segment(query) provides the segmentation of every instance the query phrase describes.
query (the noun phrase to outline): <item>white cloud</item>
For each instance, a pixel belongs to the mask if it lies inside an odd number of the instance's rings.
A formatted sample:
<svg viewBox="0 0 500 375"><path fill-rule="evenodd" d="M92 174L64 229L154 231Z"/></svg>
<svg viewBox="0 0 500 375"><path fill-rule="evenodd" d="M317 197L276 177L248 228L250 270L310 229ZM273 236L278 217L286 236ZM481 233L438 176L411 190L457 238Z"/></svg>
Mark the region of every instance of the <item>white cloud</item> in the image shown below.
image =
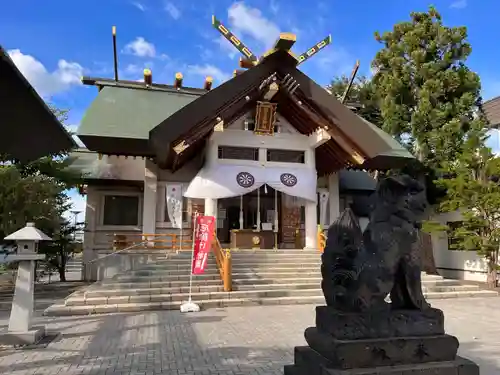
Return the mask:
<svg viewBox="0 0 500 375"><path fill-rule="evenodd" d="M458 9L462 9L466 8L468 4L467 1L468 0L457 0L451 3L450 8Z"/></svg>
<svg viewBox="0 0 500 375"><path fill-rule="evenodd" d="M146 11L146 9L145 5L139 2L135 1L131 2L132 5L141 11L144 12Z"/></svg>
<svg viewBox="0 0 500 375"><path fill-rule="evenodd" d="M132 54L139 57L156 57L156 50L155 46L151 43L146 41L143 37L137 37L135 40L129 43L125 46L124 51L126 53Z"/></svg>
<svg viewBox="0 0 500 375"><path fill-rule="evenodd" d="M263 45L266 49L270 48L279 36L280 30L277 25L265 17L259 9L246 6L244 2L237 2L232 4L228 10L229 26L234 33L244 40L245 35L252 37Z"/></svg>
<svg viewBox="0 0 500 375"><path fill-rule="evenodd" d="M81 85L81 76L83 75L84 69L80 64L62 59L58 61L57 69L50 73L43 64L31 55L25 55L18 49L7 51L10 57L21 72L42 97L49 97L60 92L67 90L73 86L77 85Z"/></svg>
<svg viewBox="0 0 500 375"><path fill-rule="evenodd" d="M220 36L212 41L217 44L221 50L222 51L226 53L231 60L234 60L236 56L240 53L225 37L221 36Z"/></svg>
<svg viewBox="0 0 500 375"><path fill-rule="evenodd" d="M174 20L178 20L181 16L181 12L180 11L175 5L170 2L166 2L165 5L165 10Z"/></svg>
<svg viewBox="0 0 500 375"><path fill-rule="evenodd" d="M204 76L210 76L220 83L222 83L229 79L230 79L230 75L224 72L215 66L210 64L203 65L188 65L188 73L193 75Z"/></svg>

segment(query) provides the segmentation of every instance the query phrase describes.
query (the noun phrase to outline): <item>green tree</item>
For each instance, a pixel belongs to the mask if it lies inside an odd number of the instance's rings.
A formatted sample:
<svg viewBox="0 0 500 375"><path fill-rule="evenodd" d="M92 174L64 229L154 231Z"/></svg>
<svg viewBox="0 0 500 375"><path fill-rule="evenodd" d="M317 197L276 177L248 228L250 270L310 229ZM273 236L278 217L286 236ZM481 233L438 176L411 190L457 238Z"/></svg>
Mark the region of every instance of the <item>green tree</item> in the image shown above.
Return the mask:
<svg viewBox="0 0 500 375"><path fill-rule="evenodd" d="M68 223L63 219L63 215L70 207L66 191L82 183L82 176L68 169L71 160L66 152L62 151L60 154L46 156L32 162L24 164L4 157L0 159L0 235L2 239L7 235L21 228L28 222L35 222L36 226L50 236L54 236L54 242L50 244L41 244L39 250L46 253L52 265L56 265L61 275L61 280L65 280L64 271L67 255L56 257L53 253L70 254L72 247L67 244L65 240L73 237L67 235L67 232L76 229L68 227ZM68 111L50 107L62 123L67 120Z"/></svg>
<svg viewBox="0 0 500 375"><path fill-rule="evenodd" d="M377 32L374 37L382 46L372 62L372 68L375 72L372 81L377 96L382 118L380 126L403 144L416 156L421 166L411 172L420 174L427 187L427 194L431 208L428 214L430 218L435 204L451 199L445 195L448 186L443 180L457 172L454 168L457 160L466 154L473 154L484 141L484 129L486 124L480 112L482 101L480 94L481 86L479 76L470 70L465 63L472 50L467 40L467 31L465 27L449 27L444 24L441 16L434 7L430 7L427 12L411 12L410 20L394 25L392 30L381 34ZM435 272L435 268L431 240L423 233L420 237L420 245L423 256L423 269L429 272Z"/></svg>
<svg viewBox="0 0 500 375"><path fill-rule="evenodd" d="M49 270L54 269L58 272L60 281L66 281L66 265L68 260L78 249L80 245L75 239L76 232L83 230L83 223L73 223L69 220L61 216L60 218L59 224L56 229L48 233L54 241L43 244L41 248L41 251L46 254L46 260Z"/></svg>
<svg viewBox="0 0 500 375"><path fill-rule="evenodd" d="M346 98L345 104L356 106L356 113L368 121L379 126L381 125L381 116L376 93L373 85L370 79L365 76L356 76ZM350 81L350 77L343 75L334 78L326 88L333 95L337 97L337 99L341 99Z"/></svg>
<svg viewBox="0 0 500 375"><path fill-rule="evenodd" d="M467 27L448 27L443 24L441 16L433 6L426 12L411 12L411 20L396 24L391 31L381 34L377 32L375 36L382 46L372 63L372 67L376 72L372 81L378 96L382 119L381 127L407 146L422 164L434 171L446 169L450 160L456 160L461 154L469 136L481 130L485 125L476 114L481 104L479 76L468 68L465 63L472 50L467 40Z"/></svg>
<svg viewBox="0 0 500 375"><path fill-rule="evenodd" d="M500 240L500 159L492 154L490 149L478 146L475 152L464 153L460 159L455 162L452 175L438 181L447 191L446 198L440 203L439 212L451 212L460 211L462 218L460 225L451 227L440 225L436 223L429 223L430 227L434 226L434 230L447 230L450 237L454 239L452 248L456 250L474 251L487 261L488 271L487 281L489 286L496 286Z"/></svg>

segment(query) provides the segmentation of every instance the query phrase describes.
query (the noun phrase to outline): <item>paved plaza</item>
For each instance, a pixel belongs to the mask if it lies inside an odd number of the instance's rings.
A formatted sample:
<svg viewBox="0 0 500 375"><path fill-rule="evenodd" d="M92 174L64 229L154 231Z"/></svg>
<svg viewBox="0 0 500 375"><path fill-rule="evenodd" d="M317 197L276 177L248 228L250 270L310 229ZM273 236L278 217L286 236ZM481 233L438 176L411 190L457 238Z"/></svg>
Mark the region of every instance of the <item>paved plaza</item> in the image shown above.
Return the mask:
<svg viewBox="0 0 500 375"><path fill-rule="evenodd" d="M303 330L314 323L314 305L294 305L217 309L213 309L194 314L184 314L174 311L147 312L143 313L51 318L37 317L37 323L46 323L49 330L62 332L55 340L45 347L26 350L0 349L0 374L52 374L152 374L199 375L282 374L283 365L293 363L293 346L304 344ZM497 320L500 309L500 298L435 300L432 305L445 311L447 332L458 336L461 343L460 354L475 361L481 366L481 375L498 375L500 371L500 325ZM7 326L7 319L2 319L0 325Z"/></svg>

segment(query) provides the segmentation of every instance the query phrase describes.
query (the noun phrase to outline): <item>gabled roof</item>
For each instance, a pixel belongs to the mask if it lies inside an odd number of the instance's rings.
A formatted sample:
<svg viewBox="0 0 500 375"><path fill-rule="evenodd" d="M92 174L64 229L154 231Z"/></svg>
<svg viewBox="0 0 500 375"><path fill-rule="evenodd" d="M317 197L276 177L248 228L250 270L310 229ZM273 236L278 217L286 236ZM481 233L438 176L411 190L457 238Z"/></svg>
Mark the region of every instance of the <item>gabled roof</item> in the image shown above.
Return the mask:
<svg viewBox="0 0 500 375"><path fill-rule="evenodd" d="M78 136L88 149L105 153L121 155L125 153L129 155L146 156L153 156L149 143L149 131L154 128L157 124L200 96L200 92L183 90L147 88L143 84L137 83L124 86L120 81L120 86L103 84L97 97L87 110L81 122L77 132Z"/></svg>
<svg viewBox="0 0 500 375"><path fill-rule="evenodd" d="M0 153L5 154L24 162L29 162L48 155L71 149L77 146L75 142L45 103L15 65L4 49L0 45L0 126L4 133L0 140Z"/></svg>
<svg viewBox="0 0 500 375"><path fill-rule="evenodd" d="M150 140L157 162L166 167L176 170L198 151L196 146L204 143L221 118L226 126L247 111L262 95L262 82L274 73L279 81L291 76L299 86L293 93L281 89L275 99L278 103L278 111L303 134L309 134L321 127L327 128L330 134L335 134L336 138L327 142L316 150L316 161L324 165L317 165L319 172L328 173L346 167L356 166L371 169L387 169L400 167L414 158L411 154L387 134L355 114L307 76L296 68L297 60L286 51L279 51L270 55L261 63L217 87L181 109L167 118L150 131ZM347 144L362 156L363 163L357 165L341 143ZM173 151L174 147L181 144L188 145L186 149L179 154Z"/></svg>

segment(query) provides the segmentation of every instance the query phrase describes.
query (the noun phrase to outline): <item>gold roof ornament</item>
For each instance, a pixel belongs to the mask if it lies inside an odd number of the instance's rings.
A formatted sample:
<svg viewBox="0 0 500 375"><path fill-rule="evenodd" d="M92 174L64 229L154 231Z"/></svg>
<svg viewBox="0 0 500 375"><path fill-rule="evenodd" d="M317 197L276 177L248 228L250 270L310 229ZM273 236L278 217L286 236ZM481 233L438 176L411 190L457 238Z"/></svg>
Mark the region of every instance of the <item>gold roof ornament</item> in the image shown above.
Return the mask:
<svg viewBox="0 0 500 375"><path fill-rule="evenodd" d="M220 32L224 38L230 42L244 57L240 58L239 65L242 68L251 68L259 63L268 56L278 51L286 51L296 59L298 65L310 58L322 49L330 44L331 44L332 39L330 34L303 53L297 56L291 51L291 47L296 43L296 35L292 33L286 32L280 33L279 37L272 48L266 52L259 58L236 36L214 16L212 16L212 26Z"/></svg>

